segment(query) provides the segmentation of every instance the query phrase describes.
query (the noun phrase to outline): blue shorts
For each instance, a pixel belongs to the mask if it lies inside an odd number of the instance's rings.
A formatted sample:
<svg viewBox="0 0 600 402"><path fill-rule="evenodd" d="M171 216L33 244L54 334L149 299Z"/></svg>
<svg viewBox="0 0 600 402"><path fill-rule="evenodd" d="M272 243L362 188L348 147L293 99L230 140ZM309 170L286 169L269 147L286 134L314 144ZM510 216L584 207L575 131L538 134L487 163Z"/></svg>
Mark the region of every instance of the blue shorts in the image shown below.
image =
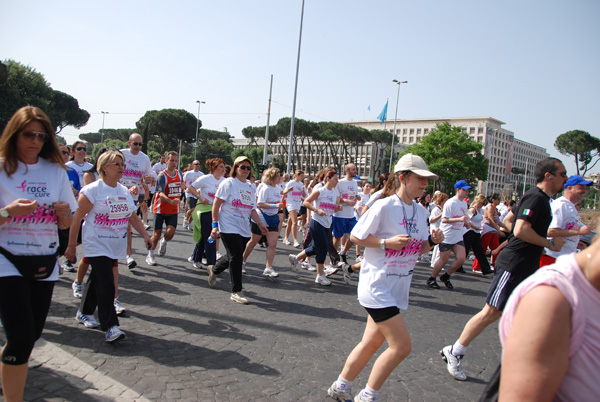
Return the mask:
<svg viewBox="0 0 600 402"><path fill-rule="evenodd" d="M332 222L333 232L333 236L336 238L341 238L346 234L350 234L355 225L356 225L357 221L355 217L349 218L342 218L333 216Z"/></svg>

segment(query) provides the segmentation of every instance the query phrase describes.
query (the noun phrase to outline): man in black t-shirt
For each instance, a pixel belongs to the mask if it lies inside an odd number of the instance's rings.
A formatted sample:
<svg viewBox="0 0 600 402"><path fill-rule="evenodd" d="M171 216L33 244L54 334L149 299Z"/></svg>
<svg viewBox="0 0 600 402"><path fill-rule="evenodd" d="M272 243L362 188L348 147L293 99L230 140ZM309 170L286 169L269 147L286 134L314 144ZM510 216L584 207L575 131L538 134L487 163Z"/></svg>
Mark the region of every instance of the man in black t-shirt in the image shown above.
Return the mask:
<svg viewBox="0 0 600 402"><path fill-rule="evenodd" d="M462 361L468 346L486 327L500 318L503 309L510 295L517 285L537 270L544 247L559 251L564 243L563 238L547 239L547 231L552 219L552 214L550 206L551 197L562 189L568 177L564 166L561 161L555 158L548 158L539 162L534 169L537 186L526 192L519 203L509 215L514 220L507 244L500 254L496 261L496 271L486 299L486 304L480 312L471 318L465 326L459 338L454 345L445 346L440 352L447 365L448 372L458 380L467 380L462 368Z"/></svg>

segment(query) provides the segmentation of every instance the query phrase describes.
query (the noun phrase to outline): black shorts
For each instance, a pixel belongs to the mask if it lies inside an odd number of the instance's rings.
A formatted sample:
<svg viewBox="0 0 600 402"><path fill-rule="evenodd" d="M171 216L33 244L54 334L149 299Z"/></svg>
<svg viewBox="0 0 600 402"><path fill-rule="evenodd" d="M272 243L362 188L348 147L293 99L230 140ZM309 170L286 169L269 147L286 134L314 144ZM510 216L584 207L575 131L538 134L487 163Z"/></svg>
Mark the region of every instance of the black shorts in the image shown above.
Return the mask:
<svg viewBox="0 0 600 402"><path fill-rule="evenodd" d="M442 252L448 251L452 249L455 245L460 245L464 248L465 246L464 241L460 241L458 242L453 244L445 243L443 242L439 244L439 251Z"/></svg>
<svg viewBox="0 0 600 402"><path fill-rule="evenodd" d="M298 215L299 216L301 216L307 213L307 208L303 205L299 208Z"/></svg>
<svg viewBox="0 0 600 402"><path fill-rule="evenodd" d="M251 233L257 235L262 235L262 233L259 227L256 223L252 222L251 223ZM267 227L268 231L271 232L277 232L279 231L278 226L276 227Z"/></svg>
<svg viewBox="0 0 600 402"><path fill-rule="evenodd" d="M364 307L367 312L371 317L373 321L377 323L385 321L401 313L397 306L392 307L378 308L370 308Z"/></svg>
<svg viewBox="0 0 600 402"><path fill-rule="evenodd" d="M529 275L524 275L517 272L508 272L496 266L496 270L486 298L486 303L494 307L500 311L503 311L507 301L513 291L522 281L526 279Z"/></svg>
<svg viewBox="0 0 600 402"><path fill-rule="evenodd" d="M166 223L166 226L171 226L177 228L178 214L157 214L159 213L155 214L154 225L154 230L162 230L163 222Z"/></svg>
<svg viewBox="0 0 600 402"><path fill-rule="evenodd" d="M70 228L65 228L67 229L58 229L59 246L57 251L59 256L63 256L68 244L69 238Z"/></svg>
<svg viewBox="0 0 600 402"><path fill-rule="evenodd" d="M195 208L197 204L197 198L187 197L186 200L187 209L195 209Z"/></svg>

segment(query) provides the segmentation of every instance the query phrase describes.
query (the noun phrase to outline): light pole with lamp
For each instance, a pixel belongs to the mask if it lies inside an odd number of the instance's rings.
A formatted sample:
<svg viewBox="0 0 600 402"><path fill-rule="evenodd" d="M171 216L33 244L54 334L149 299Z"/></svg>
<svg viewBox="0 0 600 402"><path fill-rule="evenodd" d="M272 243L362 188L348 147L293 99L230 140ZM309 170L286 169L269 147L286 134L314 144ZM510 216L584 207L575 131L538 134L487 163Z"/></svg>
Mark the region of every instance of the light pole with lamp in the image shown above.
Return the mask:
<svg viewBox="0 0 600 402"><path fill-rule="evenodd" d="M104 129L105 115L110 113L108 112L101 111L101 112L103 115L102 131L101 136L101 142L103 145L104 133Z"/></svg>
<svg viewBox="0 0 600 402"><path fill-rule="evenodd" d="M396 106L394 123L392 141L391 149L390 153L390 157L389 172L393 171L392 170L392 166L394 151L394 141L396 134L397 115L399 98L400 87L402 83L407 83L407 81L400 81L395 79L392 81L398 85L397 94L397 99Z"/></svg>
<svg viewBox="0 0 600 402"><path fill-rule="evenodd" d="M197 151L198 143L197 145L198 140L199 126L199 117L201 104L205 104L207 102L198 100L195 102L198 103L197 123L196 129L196 133L194 151L194 158L195 160L197 155Z"/></svg>

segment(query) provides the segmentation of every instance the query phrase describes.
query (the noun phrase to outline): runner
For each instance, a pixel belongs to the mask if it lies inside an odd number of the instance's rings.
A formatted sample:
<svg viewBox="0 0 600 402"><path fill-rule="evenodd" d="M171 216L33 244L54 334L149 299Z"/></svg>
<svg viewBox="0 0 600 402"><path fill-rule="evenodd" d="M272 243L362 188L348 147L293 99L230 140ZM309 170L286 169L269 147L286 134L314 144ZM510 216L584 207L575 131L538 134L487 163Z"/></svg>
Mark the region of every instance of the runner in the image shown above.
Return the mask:
<svg viewBox="0 0 600 402"><path fill-rule="evenodd" d="M68 161L65 165L73 169L78 172L79 178L79 182L80 184L84 182L83 177L84 173L92 168L93 166L92 164L86 161L87 151L87 147L85 143L81 141L77 141L71 145L72 160Z"/></svg>
<svg viewBox="0 0 600 402"><path fill-rule="evenodd" d="M197 198L194 194L189 192L189 188L195 180L204 175L204 173L200 171L200 163L197 159L192 162L192 170L187 171L183 176L183 179L185 187L185 214L183 222L183 228L189 230L193 230L192 213L196 206L197 202Z"/></svg>
<svg viewBox="0 0 600 402"><path fill-rule="evenodd" d="M360 197L357 183L354 179L357 173L356 164L349 163L344 167L345 177L341 179L336 187L342 205L342 209L335 213L332 220L333 232L333 242L336 250L340 249L342 237L350 234L357 221L354 215L354 207ZM340 257L344 264L347 264L347 253L353 244L351 240L347 239L340 253Z"/></svg>
<svg viewBox="0 0 600 402"><path fill-rule="evenodd" d="M291 244L288 239L291 231L292 236L294 240L293 247L298 249L300 245L297 234L298 228L298 212L302 204L302 199L306 197L306 190L303 183L304 176L304 172L298 169L293 176L293 179L288 182L285 189L282 194L287 197L286 206L289 216L283 241L284 244L289 245Z"/></svg>

